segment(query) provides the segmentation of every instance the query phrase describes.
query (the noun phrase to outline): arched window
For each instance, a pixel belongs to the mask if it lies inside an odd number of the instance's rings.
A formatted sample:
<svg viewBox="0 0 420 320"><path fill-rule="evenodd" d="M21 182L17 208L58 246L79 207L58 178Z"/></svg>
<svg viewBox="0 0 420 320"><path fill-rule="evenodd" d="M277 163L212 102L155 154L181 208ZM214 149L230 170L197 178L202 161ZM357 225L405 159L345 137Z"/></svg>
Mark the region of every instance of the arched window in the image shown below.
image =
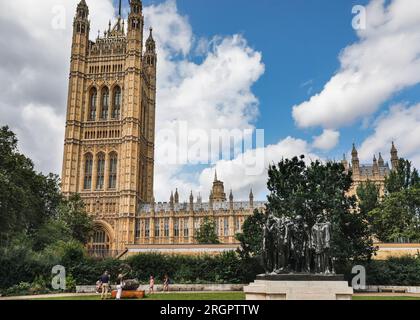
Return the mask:
<svg viewBox="0 0 420 320"><path fill-rule="evenodd" d="M106 119L108 118L109 104L109 92L108 88L104 88L102 92L102 104L101 119L105 120Z"/></svg>
<svg viewBox="0 0 420 320"><path fill-rule="evenodd" d="M119 119L120 115L121 106L122 100L122 96L120 87L117 86L114 90L113 109L112 118L115 119Z"/></svg>
<svg viewBox="0 0 420 320"><path fill-rule="evenodd" d="M104 184L105 166L105 155L101 153L101 154L98 155L97 166L97 181L96 188L97 190L101 190L104 188Z"/></svg>
<svg viewBox="0 0 420 320"><path fill-rule="evenodd" d="M85 168L84 185L84 189L86 190L90 190L92 187L92 179L93 161L93 157L91 154L87 154L85 158Z"/></svg>
<svg viewBox="0 0 420 320"><path fill-rule="evenodd" d="M110 256L110 239L106 232L102 229L101 228L97 228L96 230L95 228L93 235L90 245L91 249L90 253L94 256L101 257L106 257Z"/></svg>
<svg viewBox="0 0 420 320"><path fill-rule="evenodd" d="M91 91L90 96L89 119L90 121L94 121L96 118L96 110L97 96L97 92L96 88L93 88Z"/></svg>
<svg viewBox="0 0 420 320"><path fill-rule="evenodd" d="M116 189L117 181L117 171L118 159L117 154L114 153L110 155L109 182L109 188L112 189Z"/></svg>

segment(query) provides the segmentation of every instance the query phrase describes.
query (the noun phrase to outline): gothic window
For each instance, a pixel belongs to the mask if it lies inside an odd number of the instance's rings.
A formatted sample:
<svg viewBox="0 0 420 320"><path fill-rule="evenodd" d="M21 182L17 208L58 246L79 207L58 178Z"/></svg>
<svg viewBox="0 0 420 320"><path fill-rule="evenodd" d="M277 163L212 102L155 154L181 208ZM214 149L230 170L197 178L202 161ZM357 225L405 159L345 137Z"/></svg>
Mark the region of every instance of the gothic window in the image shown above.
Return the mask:
<svg viewBox="0 0 420 320"><path fill-rule="evenodd" d="M240 221L238 217L235 217L235 233L241 232L240 231Z"/></svg>
<svg viewBox="0 0 420 320"><path fill-rule="evenodd" d="M105 257L109 256L110 252L109 253L110 247L110 241L109 237L105 231L99 228L94 231L90 246L93 255L99 257Z"/></svg>
<svg viewBox="0 0 420 320"><path fill-rule="evenodd" d="M185 218L184 221L184 237L189 237L189 233L188 222L188 218Z"/></svg>
<svg viewBox="0 0 420 320"><path fill-rule="evenodd" d="M229 218L225 217L227 218L224 218L224 236L229 236Z"/></svg>
<svg viewBox="0 0 420 320"><path fill-rule="evenodd" d="M146 219L145 224L145 237L148 238L150 237L150 220L148 219Z"/></svg>
<svg viewBox="0 0 420 320"><path fill-rule="evenodd" d="M94 121L96 117L96 110L97 96L97 92L96 88L94 88L91 90L90 97L90 106L89 119L90 121Z"/></svg>
<svg viewBox="0 0 420 320"><path fill-rule="evenodd" d="M101 154L98 155L97 166L97 180L96 189L98 190L102 190L104 187L104 183L105 165L105 155L101 153Z"/></svg>
<svg viewBox="0 0 420 320"><path fill-rule="evenodd" d="M110 157L110 161L109 180L109 187L110 189L114 189L116 188L117 178L117 171L118 159L117 154L113 153Z"/></svg>
<svg viewBox="0 0 420 320"><path fill-rule="evenodd" d="M165 237L169 237L169 218L165 218L164 227L164 235Z"/></svg>
<svg viewBox="0 0 420 320"><path fill-rule="evenodd" d="M180 231L179 226L179 220L180 219L176 218L174 220L174 235L175 237L179 237L180 232L178 231Z"/></svg>
<svg viewBox="0 0 420 320"><path fill-rule="evenodd" d="M122 100L122 96L120 87L117 86L114 90L114 96L113 107L113 111L112 118L115 119L119 119L120 115L121 105Z"/></svg>
<svg viewBox="0 0 420 320"><path fill-rule="evenodd" d="M160 223L159 219L155 219L155 231L154 235L156 238L160 237Z"/></svg>
<svg viewBox="0 0 420 320"><path fill-rule="evenodd" d="M101 119L105 120L106 119L108 118L109 104L109 92L108 88L104 88L102 92L102 106Z"/></svg>
<svg viewBox="0 0 420 320"><path fill-rule="evenodd" d="M135 235L136 239L140 238L141 236L141 221L142 223L141 219L136 219L135 230Z"/></svg>
<svg viewBox="0 0 420 320"><path fill-rule="evenodd" d="M83 23L81 26L81 33L84 34L85 32L85 26Z"/></svg>
<svg viewBox="0 0 420 320"><path fill-rule="evenodd" d="M85 158L85 170L84 185L84 189L86 190L90 190L92 186L92 179L93 161L93 157L91 154L87 154Z"/></svg>

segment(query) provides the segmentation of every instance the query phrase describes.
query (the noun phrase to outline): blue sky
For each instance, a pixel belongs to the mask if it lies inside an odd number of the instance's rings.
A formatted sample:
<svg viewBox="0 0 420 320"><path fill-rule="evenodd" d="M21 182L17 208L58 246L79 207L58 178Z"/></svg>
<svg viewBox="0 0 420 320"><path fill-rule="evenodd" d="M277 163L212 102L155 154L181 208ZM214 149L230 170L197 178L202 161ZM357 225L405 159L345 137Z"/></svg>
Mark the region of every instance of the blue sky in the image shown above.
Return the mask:
<svg viewBox="0 0 420 320"><path fill-rule="evenodd" d="M239 33L245 37L251 47L263 53L263 62L266 67L265 74L254 84L253 91L260 101L260 113L256 126L265 130L266 144L274 144L282 137L291 135L297 138L309 139L322 133L322 128L311 128L303 129L297 128L291 113L292 106L308 99L311 95L321 91L324 85L340 67L338 56L342 49L358 40L357 35L351 24L353 18L352 9L354 5L367 5L369 0L344 0L336 1L322 0L316 1L294 0L266 0L254 1L232 0L227 1L189 0L178 0L177 5L180 14L187 16L197 37L211 37L215 35L229 35ZM329 152L322 153L325 157L341 159L343 153L348 153L352 143L361 144L372 132L371 128L363 126L360 120L342 128L341 133L340 144ZM415 102L420 100L419 85L399 93L384 104L382 108L371 116L379 114L393 103L402 101ZM157 4L165 1L151 1L145 0L143 5Z"/></svg>

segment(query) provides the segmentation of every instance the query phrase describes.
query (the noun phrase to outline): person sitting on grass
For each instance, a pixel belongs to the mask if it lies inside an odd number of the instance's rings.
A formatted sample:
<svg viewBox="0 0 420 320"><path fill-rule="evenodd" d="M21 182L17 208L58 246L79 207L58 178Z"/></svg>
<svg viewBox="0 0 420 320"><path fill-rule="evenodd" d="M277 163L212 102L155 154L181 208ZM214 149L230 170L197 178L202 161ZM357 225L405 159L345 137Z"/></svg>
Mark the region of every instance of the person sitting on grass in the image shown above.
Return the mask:
<svg viewBox="0 0 420 320"><path fill-rule="evenodd" d="M103 275L101 276L100 281L102 290L101 291L101 300L107 299L108 297L110 286L110 276L108 271L105 271Z"/></svg>

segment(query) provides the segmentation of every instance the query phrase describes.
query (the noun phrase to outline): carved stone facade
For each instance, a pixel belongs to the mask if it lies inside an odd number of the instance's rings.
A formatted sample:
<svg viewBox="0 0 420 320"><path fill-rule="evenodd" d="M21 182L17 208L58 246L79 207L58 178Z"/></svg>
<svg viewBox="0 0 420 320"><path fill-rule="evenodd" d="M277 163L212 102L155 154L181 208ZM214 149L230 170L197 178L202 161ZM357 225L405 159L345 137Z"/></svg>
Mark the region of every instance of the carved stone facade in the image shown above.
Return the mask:
<svg viewBox="0 0 420 320"><path fill-rule="evenodd" d="M112 27L110 22L108 29L93 42L89 40L90 29L89 10L85 0L81 0L74 18L65 140L62 179L62 191L65 196L79 192L85 202L89 213L94 215L99 228L92 245L105 250L123 250L127 244L134 242L135 219L141 203L151 203L153 196L156 84L156 67L157 59L152 30L143 47L143 25L142 4L140 0L131 0L127 29L120 15Z"/></svg>
<svg viewBox="0 0 420 320"><path fill-rule="evenodd" d="M169 202L148 204L141 207L140 214L137 220L136 229L136 244L140 245L151 244L155 245L159 244L162 245L197 244L195 236L205 218L210 218L216 222L216 232L222 244L234 244L238 242L235 237L237 233L241 232L243 224L248 217L253 214L254 209L264 210L265 206L265 202L254 202L254 197L251 190L248 202L235 202L231 191L228 201L224 189L224 183L218 179L216 175L208 202L203 203L200 195L195 202L192 192L189 198L189 202L180 203L178 191L171 195Z"/></svg>

